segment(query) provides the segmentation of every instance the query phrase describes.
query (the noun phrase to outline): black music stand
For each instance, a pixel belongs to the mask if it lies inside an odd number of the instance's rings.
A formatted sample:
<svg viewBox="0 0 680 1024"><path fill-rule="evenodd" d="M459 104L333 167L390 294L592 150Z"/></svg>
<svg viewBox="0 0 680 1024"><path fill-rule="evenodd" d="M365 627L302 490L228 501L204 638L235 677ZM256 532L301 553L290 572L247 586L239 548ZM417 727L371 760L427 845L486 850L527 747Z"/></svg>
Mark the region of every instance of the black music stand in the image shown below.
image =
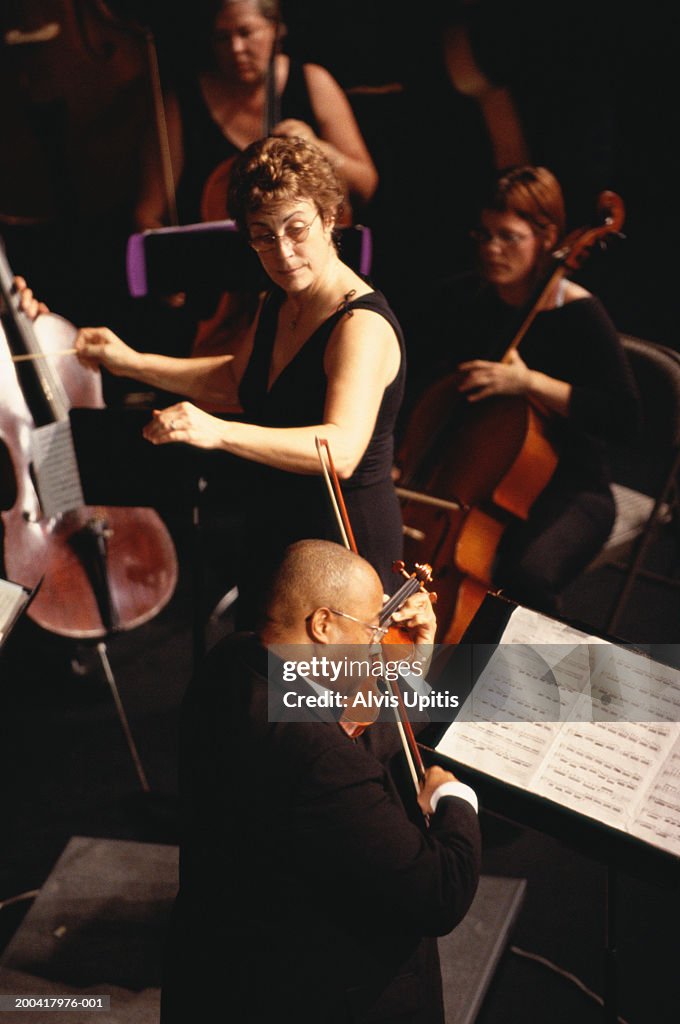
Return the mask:
<svg viewBox="0 0 680 1024"><path fill-rule="evenodd" d="M155 508L161 513L185 513L190 518L193 541L192 559L194 578L193 660L196 666L205 652L205 627L201 610L204 579L201 540L205 492L211 477L228 475L234 468L235 458L226 453L199 449L183 443L155 446L144 439L142 431L151 416L151 410L119 406L98 409L72 408L69 413L76 455L86 504Z"/></svg>
<svg viewBox="0 0 680 1024"><path fill-rule="evenodd" d="M659 880L671 879L676 883L680 874L680 859L671 852L562 804L451 757L435 749L450 724L438 722L428 726L422 735L424 758L427 764L440 764L477 790L487 811L550 835L604 865L606 874L604 887L603 1012L605 1024L614 1024L618 1021L617 934L616 900L619 871L625 870L646 878L650 869ZM500 595L489 593L458 644L482 649L480 657L471 659L477 666L472 679L473 687L487 662L490 649L498 645L511 615L519 606ZM594 635L592 629L574 621L571 626L585 635ZM620 646L625 646L616 638L598 634L596 638ZM443 658L443 675L447 670L447 658Z"/></svg>
<svg viewBox="0 0 680 1024"><path fill-rule="evenodd" d="M242 291L259 292L271 285L256 254L231 220L220 221L149 230L133 234L127 239L126 266L129 292L134 298L184 291ZM337 245L342 259L363 276L369 276L372 262L372 234L370 228L361 225L336 228Z"/></svg>
<svg viewBox="0 0 680 1024"><path fill-rule="evenodd" d="M68 411L85 503L91 505L167 508L190 508L195 504L201 477L210 455L183 443L154 446L143 437L143 430L152 417L151 410L121 406L101 408L73 408Z"/></svg>
<svg viewBox="0 0 680 1024"><path fill-rule="evenodd" d="M159 511L186 512L191 518L192 526L197 526L205 473L212 457L221 454L201 451L184 444L155 447L144 439L142 432L151 415L151 410L123 407L105 408L71 408L69 415L84 501L89 506L151 507ZM150 790L122 703L109 660L105 642L98 642L95 648L114 701L142 789L147 795ZM202 653L201 625L196 611L194 625L194 660ZM108 635L115 634L115 623L103 621ZM198 554L194 553L194 566L200 566ZM198 532L195 528L192 535L197 538ZM106 619L105 607L101 616Z"/></svg>

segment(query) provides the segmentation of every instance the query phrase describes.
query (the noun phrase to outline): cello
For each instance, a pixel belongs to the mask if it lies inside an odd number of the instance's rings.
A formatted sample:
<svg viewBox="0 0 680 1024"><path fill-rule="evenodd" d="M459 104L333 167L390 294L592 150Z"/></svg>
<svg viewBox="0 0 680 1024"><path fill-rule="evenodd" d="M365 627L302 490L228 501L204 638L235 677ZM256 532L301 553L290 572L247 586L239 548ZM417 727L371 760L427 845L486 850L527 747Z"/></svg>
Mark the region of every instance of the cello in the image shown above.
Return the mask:
<svg viewBox="0 0 680 1024"><path fill-rule="evenodd" d="M447 374L423 394L413 409L395 460L404 526L406 557L431 563L438 596L439 642L458 643L488 592L493 589L492 577L496 552L509 522L528 519L532 506L552 478L560 458L550 439L550 415L538 402L523 396L497 395L469 405L458 393L458 372ZM500 362L509 362L537 315L545 307L561 278L580 267L589 253L610 234L619 234L624 218L623 202L617 194L606 190L597 199L601 224L572 232L552 255L549 272L534 294Z"/></svg>
<svg viewBox="0 0 680 1024"><path fill-rule="evenodd" d="M20 308L14 284L14 275L0 246L0 366L3 384L0 408L0 505L4 538L4 568L10 579L32 590L41 584L25 614L41 629L72 640L97 641L96 648L113 695L143 788L149 789L130 734L106 655L105 638L148 622L163 609L173 595L178 577L178 562L173 540L157 512L151 508L91 507L75 501L62 511L45 511L36 482L34 441L41 430L56 428L70 438L69 409L76 406L97 408L104 406L100 376L82 367L72 353L76 327L55 314L41 313L34 324ZM76 492L80 483L75 471Z"/></svg>

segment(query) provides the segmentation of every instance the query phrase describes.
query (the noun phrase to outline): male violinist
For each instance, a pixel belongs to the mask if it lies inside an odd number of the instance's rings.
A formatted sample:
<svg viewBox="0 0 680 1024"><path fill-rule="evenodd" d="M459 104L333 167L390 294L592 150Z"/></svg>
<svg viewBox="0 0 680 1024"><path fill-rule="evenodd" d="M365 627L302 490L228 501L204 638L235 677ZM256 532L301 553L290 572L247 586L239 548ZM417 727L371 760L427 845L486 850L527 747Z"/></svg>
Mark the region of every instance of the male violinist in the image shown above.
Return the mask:
<svg viewBox="0 0 680 1024"><path fill-rule="evenodd" d="M179 889L166 946L161 1024L227 1018L247 1022L418 1022L443 1024L444 1016L436 936L448 933L465 916L476 890L480 865L480 837L475 792L438 766L427 768L418 792L400 783L397 727L389 722L376 722L357 739L352 727L311 700L304 720L270 721L271 699L281 680L271 646L292 645L309 659L343 644L368 646L378 638L383 589L375 570L358 555L327 541L305 540L288 547L265 596L261 625L257 634L233 634L214 647L190 684L183 704L180 734L180 796L183 822ZM436 622L428 593L418 593L393 615L417 645L433 643ZM318 695L321 687L303 676L294 683L298 694Z"/></svg>

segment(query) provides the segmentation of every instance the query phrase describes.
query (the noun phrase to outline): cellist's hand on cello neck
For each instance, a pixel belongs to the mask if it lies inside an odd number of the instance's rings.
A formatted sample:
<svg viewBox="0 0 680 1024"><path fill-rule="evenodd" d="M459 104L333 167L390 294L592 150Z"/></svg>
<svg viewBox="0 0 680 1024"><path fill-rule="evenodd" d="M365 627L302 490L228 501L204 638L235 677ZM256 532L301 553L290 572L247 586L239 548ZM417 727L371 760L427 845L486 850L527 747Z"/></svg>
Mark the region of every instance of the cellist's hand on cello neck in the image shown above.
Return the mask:
<svg viewBox="0 0 680 1024"><path fill-rule="evenodd" d="M512 351L506 363L476 359L459 364L457 370L460 375L458 390L466 396L468 401L474 402L496 395L529 395L532 373L516 351Z"/></svg>
<svg viewBox="0 0 680 1024"><path fill-rule="evenodd" d="M36 298L23 277L17 276L14 279L14 284L17 292L20 298L20 305L21 309L31 320L35 320L41 314L50 312L48 306L43 302Z"/></svg>
<svg viewBox="0 0 680 1024"><path fill-rule="evenodd" d="M541 406L547 411L563 416L568 414L572 388L571 384L551 377L541 372L530 369L515 350L508 355L506 362L496 362L478 359L460 363L457 369L461 379L457 389L472 403L494 396L507 395L523 396Z"/></svg>

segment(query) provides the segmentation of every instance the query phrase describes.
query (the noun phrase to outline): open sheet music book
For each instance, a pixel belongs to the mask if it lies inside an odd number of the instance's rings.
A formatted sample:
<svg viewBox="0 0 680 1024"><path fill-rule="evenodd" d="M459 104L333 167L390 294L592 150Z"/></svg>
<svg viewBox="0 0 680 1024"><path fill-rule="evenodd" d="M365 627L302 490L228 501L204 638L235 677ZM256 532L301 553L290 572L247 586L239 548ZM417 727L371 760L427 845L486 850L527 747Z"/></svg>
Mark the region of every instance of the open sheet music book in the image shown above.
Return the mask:
<svg viewBox="0 0 680 1024"><path fill-rule="evenodd" d="M455 721L448 728L435 749L455 761L610 826L680 857L680 670L654 660L639 649L625 648L586 634L520 606L513 611L500 642Z"/></svg>
<svg viewBox="0 0 680 1024"><path fill-rule="evenodd" d="M22 586L0 577L0 649L17 620L29 602L33 592Z"/></svg>

